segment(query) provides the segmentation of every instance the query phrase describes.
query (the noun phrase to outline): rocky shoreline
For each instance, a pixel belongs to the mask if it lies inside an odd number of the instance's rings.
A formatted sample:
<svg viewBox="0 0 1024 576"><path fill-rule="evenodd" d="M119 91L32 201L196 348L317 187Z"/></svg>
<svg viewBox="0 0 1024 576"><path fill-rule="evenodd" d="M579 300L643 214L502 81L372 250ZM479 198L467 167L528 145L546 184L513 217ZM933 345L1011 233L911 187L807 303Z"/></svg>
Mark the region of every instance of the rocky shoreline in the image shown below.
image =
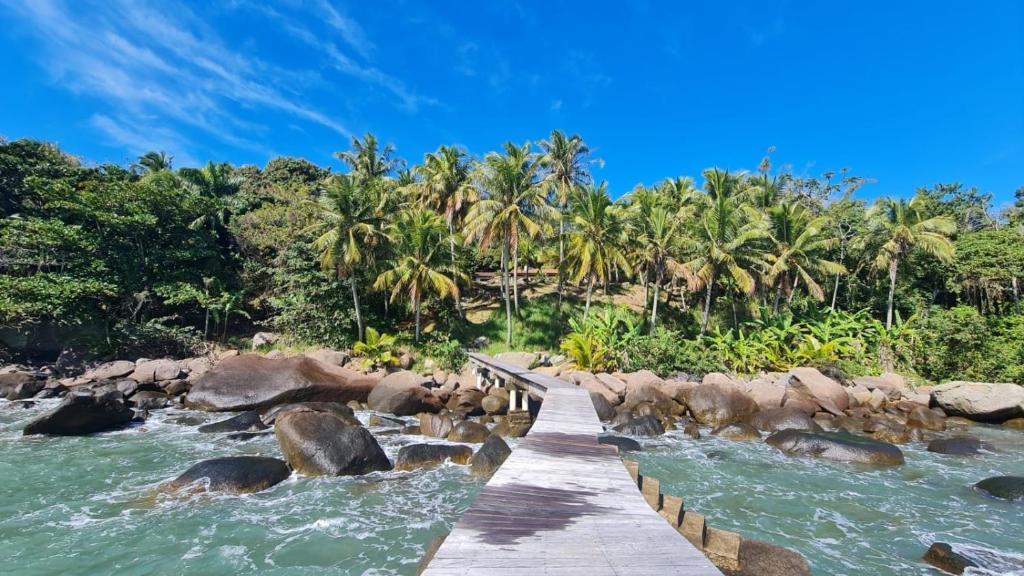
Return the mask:
<svg viewBox="0 0 1024 576"><path fill-rule="evenodd" d="M145 420L150 412L172 406L236 414L198 430L240 441L259 435L275 435L283 458L236 456L198 461L160 488L165 492L208 490L244 493L266 489L292 475L357 475L390 469L413 470L448 461L468 466L474 474L490 475L511 451L503 438L523 437L531 421L508 414L509 399L506 391L491 386L480 391L471 372L365 371L344 352L326 351L297 356L246 354L230 351L217 356L182 359L120 360L87 367L0 367L0 395L24 406L38 398L63 398L61 404L26 425L24 434L81 435L119 429ZM874 466L900 466L904 460L899 444L925 443L930 451L964 458L987 448L968 431L976 423L996 424L1011 429L1024 429L1024 388L1016 385L954 382L928 389L910 387L896 374L850 379L807 367L747 380L720 373L707 374L700 379L663 379L650 372L592 374L538 353L506 353L500 359L562 379L587 389L610 433L601 439L624 452L641 448L631 437L657 436L675 428L696 439L707 433L737 442L761 440L786 454ZM418 426L396 417L394 431L448 441L406 445L392 463L372 435L354 415L354 410L372 410L376 425L387 421L387 415L417 418ZM977 492L993 498L1021 501L1024 477L978 478ZM948 566L950 556L931 552L924 559ZM952 439L939 434L947 430L958 431Z"/></svg>

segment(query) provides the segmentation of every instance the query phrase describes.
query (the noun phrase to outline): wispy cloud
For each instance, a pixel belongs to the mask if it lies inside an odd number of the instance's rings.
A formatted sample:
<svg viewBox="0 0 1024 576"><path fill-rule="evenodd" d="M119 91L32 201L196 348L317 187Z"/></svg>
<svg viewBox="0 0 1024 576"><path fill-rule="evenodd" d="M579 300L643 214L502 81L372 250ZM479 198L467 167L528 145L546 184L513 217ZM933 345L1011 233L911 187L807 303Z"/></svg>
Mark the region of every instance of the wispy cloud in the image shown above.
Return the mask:
<svg viewBox="0 0 1024 576"><path fill-rule="evenodd" d="M60 0L0 0L1 4L20 16L41 42L40 62L52 75L53 81L66 89L98 99L108 110L94 114L88 123L110 140L136 153L163 148L185 161L194 145L177 127L199 130L231 146L268 155L269 148L254 138L269 130L254 119L253 111L270 110L311 122L346 136L351 132L326 113L302 101L286 88L297 76L227 46L189 7L169 1L155 6L123 0L103 4L65 3Z"/></svg>
<svg viewBox="0 0 1024 576"><path fill-rule="evenodd" d="M342 14L327 0L322 0L317 4L326 17L327 23L339 32L343 40L361 56L369 61L376 47L368 38L360 25L354 20Z"/></svg>

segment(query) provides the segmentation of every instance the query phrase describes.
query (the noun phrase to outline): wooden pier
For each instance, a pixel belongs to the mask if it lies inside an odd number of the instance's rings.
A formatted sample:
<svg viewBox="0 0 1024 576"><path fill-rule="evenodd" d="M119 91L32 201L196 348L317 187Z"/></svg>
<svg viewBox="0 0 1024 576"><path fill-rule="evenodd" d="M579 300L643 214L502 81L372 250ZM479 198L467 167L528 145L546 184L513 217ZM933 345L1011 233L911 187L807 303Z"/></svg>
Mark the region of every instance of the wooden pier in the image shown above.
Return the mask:
<svg viewBox="0 0 1024 576"><path fill-rule="evenodd" d="M423 575L430 576L469 575L519 576L556 575L722 575L718 569L647 502L612 446L600 444L596 438L603 430L587 391L571 384L476 354L470 356L477 368L528 393L543 397L543 403L533 427L487 484L434 555Z"/></svg>

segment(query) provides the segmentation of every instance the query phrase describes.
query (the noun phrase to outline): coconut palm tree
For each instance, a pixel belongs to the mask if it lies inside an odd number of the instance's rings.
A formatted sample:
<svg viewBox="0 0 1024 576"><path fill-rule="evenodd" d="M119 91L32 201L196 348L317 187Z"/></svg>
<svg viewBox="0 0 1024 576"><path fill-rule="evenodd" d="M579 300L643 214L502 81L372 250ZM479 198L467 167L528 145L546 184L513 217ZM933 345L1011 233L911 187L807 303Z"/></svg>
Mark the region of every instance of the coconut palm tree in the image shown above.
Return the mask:
<svg viewBox="0 0 1024 576"><path fill-rule="evenodd" d="M376 247L387 241L378 199L370 190L358 186L354 178L348 175L335 175L328 180L325 191L319 198L319 221L311 227L320 234L313 242L314 248L319 252L321 267L325 270L333 270L339 279L349 278L357 325L359 341L365 336L358 294L357 274L360 269L372 264Z"/></svg>
<svg viewBox="0 0 1024 576"><path fill-rule="evenodd" d="M542 151L541 163L545 172L545 180L551 187L554 199L559 211L559 255L558 268L559 272L558 293L560 302L564 285L565 241L565 229L568 203L574 189L591 184L593 180L586 161L591 151L579 135L567 136L559 130L553 130L549 140L541 140L538 145Z"/></svg>
<svg viewBox="0 0 1024 576"><path fill-rule="evenodd" d="M444 256L441 246L446 243L450 234L441 216L427 208L419 207L401 213L389 227L389 234L394 244L394 258L389 263L389 267L378 275L374 287L381 290L391 289L390 301L394 301L403 293L412 304L415 317L415 340L419 342L421 330L421 313L423 298L433 295L443 298L450 295L455 300L459 292L457 281L466 279L466 275Z"/></svg>
<svg viewBox="0 0 1024 576"><path fill-rule="evenodd" d="M953 219L947 216L928 217L922 210L922 196L916 196L910 200L881 197L867 214L870 225L869 234L882 242L873 262L875 269L888 271L890 285L887 304L886 329L890 329L892 325L895 287L900 263L915 249L935 257L946 264L954 259L954 246L950 238L956 231L956 225Z"/></svg>
<svg viewBox="0 0 1024 576"><path fill-rule="evenodd" d="M587 292L584 318L588 317L595 283L599 281L606 283L612 268L617 267L629 274L632 268L626 256L627 229L622 206L613 203L606 189L606 183L579 190L573 203L572 214L572 229L569 236L567 258L573 271L572 280L577 285L586 278Z"/></svg>
<svg viewBox="0 0 1024 576"><path fill-rule="evenodd" d="M441 213L448 228L450 253L452 265L456 264L456 229L461 223L467 208L479 198L472 181L472 163L465 151L453 146L441 146L436 152L427 154L422 165L416 167L415 172L420 178L414 185L417 189L421 203ZM456 297L456 308L462 313L461 301Z"/></svg>
<svg viewBox="0 0 1024 576"><path fill-rule="evenodd" d="M510 142L505 144L503 153L492 152L487 155L480 167L477 182L480 187L480 199L470 207L465 220L465 239L467 243L478 241L481 250L485 250L495 242L501 245L501 272L503 295L505 300L507 328L506 343L511 345L512 331L512 301L514 296L518 310L518 288L514 278L509 277L510 269L514 271L520 237L535 237L546 228L555 211L546 201L546 194L538 177L539 167L536 156L530 152L530 143L518 146Z"/></svg>
<svg viewBox="0 0 1024 576"><path fill-rule="evenodd" d="M691 240L683 229L691 214L687 206L674 211L664 206L656 206L640 213L637 229L639 233L636 239L639 260L647 266L652 276L654 290L650 321L650 331L654 332L656 326L660 289L667 279L666 275L674 268L678 269L678 261L675 256L681 252L690 248Z"/></svg>
<svg viewBox="0 0 1024 576"><path fill-rule="evenodd" d="M173 156L169 156L165 151L150 151L138 157L135 166L147 173L153 173L163 171L170 171L172 167Z"/></svg>
<svg viewBox="0 0 1024 576"><path fill-rule="evenodd" d="M693 257L680 267L686 274L693 289L706 289L701 334L706 333L710 317L713 292L722 275L726 275L737 289L749 295L754 292L756 284L753 272L762 267L764 263L756 244L768 236L762 213L744 201L745 193L740 176L715 168L704 171L705 182L703 193L693 195L692 199L697 216L692 232L696 245Z"/></svg>
<svg viewBox="0 0 1024 576"><path fill-rule="evenodd" d="M766 255L766 261L770 266L765 274L768 285L776 284L776 292L773 304L773 314L777 313L781 295L786 294L790 303L797 283L802 281L808 293L818 301L824 301L824 291L816 278L828 275L845 273L846 269L842 264L823 258L824 252L833 248L838 244L838 239L830 234L829 223L827 217L816 217L800 203L785 199L769 209L768 216L771 233L772 251Z"/></svg>
<svg viewBox="0 0 1024 576"><path fill-rule="evenodd" d="M374 180L390 176L393 172L402 168L403 162L399 159L393 157L395 149L392 144L381 146L375 136L371 133L366 133L362 140L355 137L351 138L351 150L338 152L334 155L346 165L358 184L363 185Z"/></svg>

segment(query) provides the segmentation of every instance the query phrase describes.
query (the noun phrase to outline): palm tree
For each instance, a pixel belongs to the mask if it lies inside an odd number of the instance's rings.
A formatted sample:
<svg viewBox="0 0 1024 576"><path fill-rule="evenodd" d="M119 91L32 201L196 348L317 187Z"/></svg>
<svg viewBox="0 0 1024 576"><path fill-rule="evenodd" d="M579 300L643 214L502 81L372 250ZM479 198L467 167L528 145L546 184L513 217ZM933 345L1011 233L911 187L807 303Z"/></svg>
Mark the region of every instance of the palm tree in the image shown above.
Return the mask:
<svg viewBox="0 0 1024 576"><path fill-rule="evenodd" d="M693 232L697 248L694 256L680 267L694 289L706 289L701 335L706 333L710 317L713 291L722 274L726 274L737 289L751 295L757 286L752 271L763 266L763 261L758 252L756 243L768 236L761 212L744 202L741 178L716 168L704 171L705 182L703 193L693 195L695 211L698 215Z"/></svg>
<svg viewBox="0 0 1024 576"><path fill-rule="evenodd" d="M786 293L790 303L798 281L803 281L809 294L820 302L824 300L824 291L815 278L827 275L846 273L845 266L822 257L823 252L837 246L838 239L828 235L828 219L824 217L814 217L808 209L796 202L785 200L768 209L773 249L767 256L767 262L771 265L766 274L767 283L777 283L772 313L777 313L781 296Z"/></svg>
<svg viewBox="0 0 1024 576"><path fill-rule="evenodd" d="M363 340L365 334L359 301L356 276L360 268L371 265L374 255L374 248L387 240L379 207L379 199L372 194L372 190L358 186L351 175L335 175L328 180L325 192L319 198L319 221L311 227L320 234L313 242L314 248L319 251L321 267L325 270L334 270L339 280L349 277L359 340Z"/></svg>
<svg viewBox="0 0 1024 576"><path fill-rule="evenodd" d="M883 241L874 260L874 267L879 270L888 270L890 284L889 288L886 321L886 330L892 327L895 286L900 263L913 250L918 249L946 263L954 259L954 246L950 238L956 231L956 225L953 219L947 216L928 217L921 209L921 196L917 196L908 202L904 199L880 198L867 214L871 226L870 235Z"/></svg>
<svg viewBox="0 0 1024 576"><path fill-rule="evenodd" d="M675 212L664 206L655 206L651 209L640 211L638 218L637 227L639 234L636 240L639 258L653 274L654 291L650 321L650 331L654 332L656 324L659 300L659 292L666 279L666 274L670 268L678 264L675 256L685 244L689 244L689 237L684 234L682 229L690 214L686 207Z"/></svg>
<svg viewBox="0 0 1024 576"><path fill-rule="evenodd" d="M416 167L415 172L422 178L414 184L418 188L420 200L424 205L441 213L448 228L451 260L452 264L456 264L456 226L461 223L466 208L478 199L476 189L473 185L471 176L472 164L467 154L455 146L441 146L436 152L427 154L422 165ZM456 307L462 314L462 307L457 294Z"/></svg>
<svg viewBox="0 0 1024 576"><path fill-rule="evenodd" d="M203 198L205 209L202 214L189 223L189 228L195 230L207 229L215 234L218 244L225 250L230 249L234 240L228 229L232 215L241 212L243 208L240 204L240 200L236 195L242 180L230 164L209 162L202 168L180 168L177 174L185 189Z"/></svg>
<svg viewBox="0 0 1024 576"><path fill-rule="evenodd" d="M351 150L335 153L336 157L348 166L350 173L360 185L364 185L374 180L387 177L393 172L401 168L404 162L393 157L395 149L391 143L381 147L373 133L367 133L362 140L355 137L351 138Z"/></svg>
<svg viewBox="0 0 1024 576"><path fill-rule="evenodd" d="M416 208L402 213L389 228L394 244L394 258L389 268L379 274L373 286L377 289L391 289L390 301L394 300L404 292L412 304L415 316L415 340L419 342L421 329L421 309L424 296L436 295L442 298L449 295L456 300L459 292L457 281L467 276L443 256L442 246L450 234L441 216L426 208Z"/></svg>
<svg viewBox="0 0 1024 576"><path fill-rule="evenodd" d="M612 267L617 267L631 274L631 267L625 255L624 247L627 240L625 220L621 207L613 203L606 189L606 184L602 182L599 186L592 186L578 191L572 210L572 228L569 239L567 255L573 269L572 281L578 285L582 280L587 279L587 292L584 318L588 317L594 285L598 280L606 284Z"/></svg>
<svg viewBox="0 0 1024 576"><path fill-rule="evenodd" d="M163 171L170 171L172 167L173 156L169 156L165 151L150 151L137 158L136 166L147 173L153 173Z"/></svg>
<svg viewBox="0 0 1024 576"><path fill-rule="evenodd" d="M574 189L591 184L593 180L587 167L587 157L591 151L579 135L567 136L559 130L553 130L549 140L541 140L538 145L542 151L541 162L545 172L545 181L551 185L555 201L559 211L559 258L558 263L559 279L557 288L560 302L564 285L565 241L565 230L567 206Z"/></svg>
<svg viewBox="0 0 1024 576"><path fill-rule="evenodd" d="M512 331L512 300L514 292L518 310L518 288L509 277L510 265L514 269L520 237L535 237L543 231L555 210L547 204L544 190L537 177L539 166L535 155L531 153L529 143L519 146L510 142L505 144L504 155L493 151L486 156L480 168L478 182L481 187L480 200L471 206L465 220L466 243L479 241L480 250L486 250L493 242L501 243L501 271L503 295L505 299L507 328L506 343L511 345Z"/></svg>

